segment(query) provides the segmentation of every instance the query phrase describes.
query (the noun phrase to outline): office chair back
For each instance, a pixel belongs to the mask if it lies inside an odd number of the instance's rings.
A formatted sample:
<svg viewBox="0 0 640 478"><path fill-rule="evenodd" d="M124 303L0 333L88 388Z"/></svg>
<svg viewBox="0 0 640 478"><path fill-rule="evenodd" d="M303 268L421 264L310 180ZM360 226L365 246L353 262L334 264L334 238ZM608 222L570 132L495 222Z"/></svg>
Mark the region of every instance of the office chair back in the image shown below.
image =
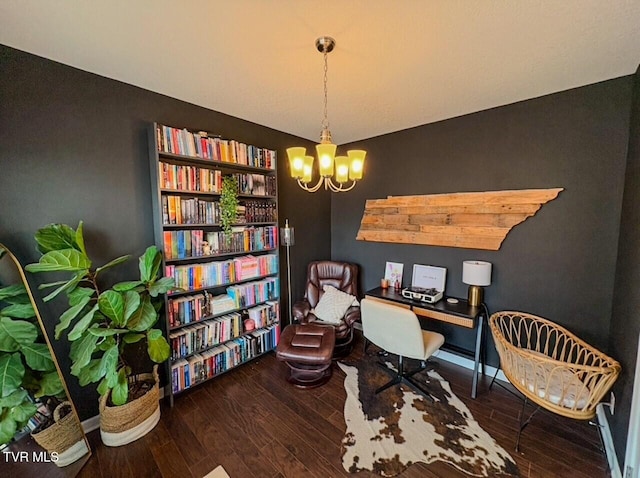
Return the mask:
<svg viewBox="0 0 640 478"><path fill-rule="evenodd" d="M366 298L361 301L361 317L364 337L379 347L386 351L397 355L420 360L425 360L425 345L419 321L416 315L410 310Z"/></svg>

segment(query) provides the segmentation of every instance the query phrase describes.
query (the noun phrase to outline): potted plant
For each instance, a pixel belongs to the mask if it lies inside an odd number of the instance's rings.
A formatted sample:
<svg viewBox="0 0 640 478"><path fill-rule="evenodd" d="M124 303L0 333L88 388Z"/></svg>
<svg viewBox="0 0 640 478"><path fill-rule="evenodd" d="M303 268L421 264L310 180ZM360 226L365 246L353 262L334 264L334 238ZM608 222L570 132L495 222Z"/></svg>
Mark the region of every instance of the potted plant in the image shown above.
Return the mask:
<svg viewBox="0 0 640 478"><path fill-rule="evenodd" d="M160 278L161 254L155 246L150 246L139 259L140 279L110 284L106 272L128 260L130 255L119 257L99 267L95 267L87 254L83 234L83 222L75 230L64 224L51 224L39 230L35 236L41 256L38 263L27 265L26 270L33 273L51 272L71 274L66 279L39 286L43 288L56 288L42 300L49 301L63 293L67 296L69 308L60 316L54 335L58 340L65 331L70 342L71 374L77 377L81 386L98 383L97 391L100 395L100 424L102 440L107 446L118 446L131 442L149 432L158 423L160 416L157 364L151 374L133 375L132 368L127 362L127 349L144 341L147 355L156 364L164 362L170 356L170 348L161 330L154 327L159 318L160 296L174 287L173 278Z"/></svg>
<svg viewBox="0 0 640 478"><path fill-rule="evenodd" d="M26 433L28 423L34 440L52 455L57 454L53 462L59 466L65 466L85 455L88 450L79 422L70 404L66 399L66 393L28 291L23 283L0 287L0 444L4 445ZM0 244L0 258L8 252ZM17 260L9 253L15 265L19 267Z"/></svg>

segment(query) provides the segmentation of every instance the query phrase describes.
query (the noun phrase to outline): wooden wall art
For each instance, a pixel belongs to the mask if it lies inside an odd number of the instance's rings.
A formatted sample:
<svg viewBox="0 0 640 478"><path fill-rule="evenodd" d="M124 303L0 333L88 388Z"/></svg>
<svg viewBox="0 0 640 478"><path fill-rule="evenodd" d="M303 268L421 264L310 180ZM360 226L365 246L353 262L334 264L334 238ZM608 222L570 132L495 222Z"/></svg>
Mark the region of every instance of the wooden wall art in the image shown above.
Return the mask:
<svg viewBox="0 0 640 478"><path fill-rule="evenodd" d="M512 228L535 214L546 203L556 198L563 188L537 189L456 193L410 196L391 196L386 199L372 199L366 201L364 213L356 240L428 245L490 250L498 250L506 236Z"/></svg>

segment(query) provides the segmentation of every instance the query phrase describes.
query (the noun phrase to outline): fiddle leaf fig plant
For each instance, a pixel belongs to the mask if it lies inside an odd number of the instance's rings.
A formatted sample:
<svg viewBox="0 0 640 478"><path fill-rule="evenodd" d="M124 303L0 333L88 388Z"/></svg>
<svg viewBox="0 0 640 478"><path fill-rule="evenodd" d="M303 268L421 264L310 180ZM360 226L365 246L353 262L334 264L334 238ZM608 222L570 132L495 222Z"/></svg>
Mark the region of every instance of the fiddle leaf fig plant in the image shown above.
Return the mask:
<svg viewBox="0 0 640 478"><path fill-rule="evenodd" d="M27 291L23 284L0 287L0 445L10 442L17 431L24 427L30 419L38 413L37 407L32 398L54 397L60 399L66 396L53 359L43 336ZM0 258L3 251L0 246Z"/></svg>
<svg viewBox="0 0 640 478"><path fill-rule="evenodd" d="M160 329L154 328L159 318L160 296L175 287L173 278L160 278L161 254L155 246L149 246L139 260L139 279L121 282L108 286L108 271L127 261L131 256L122 256L96 268L86 252L83 235L83 222L75 230L64 224L53 224L40 229L35 236L41 256L39 262L25 267L30 273L55 272L68 273L67 279L40 285L41 289L56 288L42 300L49 301L63 293L67 296L68 308L61 315L55 329L55 336L58 340L66 331L67 339L71 342L70 355L72 362L71 373L78 378L81 386L99 382L97 390L101 396L110 393L111 402L115 405L122 405L128 402L132 370L125 360L125 351L129 345L146 340L146 351L152 362L161 363L168 359L171 350Z"/></svg>

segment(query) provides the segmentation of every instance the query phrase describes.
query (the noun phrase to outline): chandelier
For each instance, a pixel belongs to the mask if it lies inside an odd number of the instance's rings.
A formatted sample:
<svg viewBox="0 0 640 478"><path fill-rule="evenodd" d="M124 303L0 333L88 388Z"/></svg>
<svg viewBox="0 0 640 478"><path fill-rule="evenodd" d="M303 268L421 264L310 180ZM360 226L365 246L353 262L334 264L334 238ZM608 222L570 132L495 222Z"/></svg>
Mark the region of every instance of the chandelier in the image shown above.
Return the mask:
<svg viewBox="0 0 640 478"><path fill-rule="evenodd" d="M336 145L332 143L327 112L327 56L334 48L336 43L333 38L325 36L316 39L316 48L324 55L324 114L320 142L316 147L319 165L320 178L315 185L309 185L312 181L314 157L306 154L306 147L292 147L287 149L290 166L291 177L297 180L299 186L307 192L317 192L324 184L324 189L334 192L345 192L353 189L357 181L362 179L364 160L367 151L361 150L351 150L347 152L347 156L336 156Z"/></svg>

